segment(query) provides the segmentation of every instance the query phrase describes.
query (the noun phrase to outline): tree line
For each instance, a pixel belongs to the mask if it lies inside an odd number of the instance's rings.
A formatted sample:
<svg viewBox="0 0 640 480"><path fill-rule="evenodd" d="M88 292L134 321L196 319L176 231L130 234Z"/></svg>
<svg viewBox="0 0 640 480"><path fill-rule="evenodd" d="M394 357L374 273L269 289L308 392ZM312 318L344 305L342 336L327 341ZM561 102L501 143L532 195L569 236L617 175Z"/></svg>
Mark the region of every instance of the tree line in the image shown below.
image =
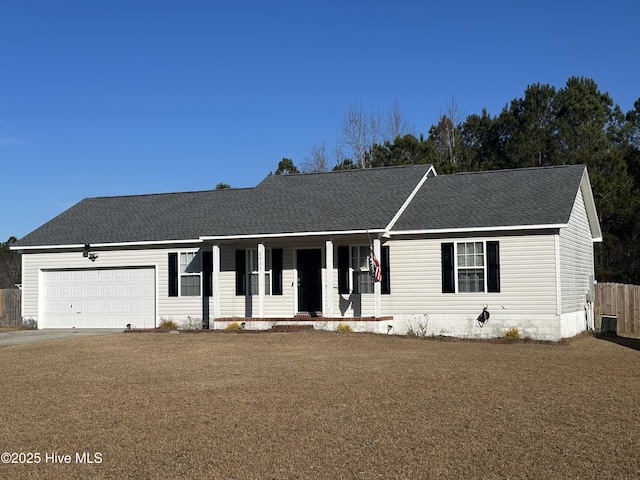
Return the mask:
<svg viewBox="0 0 640 480"><path fill-rule="evenodd" d="M16 284L21 283L21 258L19 253L10 250L10 245L18 239L12 236L6 242L0 243L0 289L11 288L15 288Z"/></svg>
<svg viewBox="0 0 640 480"><path fill-rule="evenodd" d="M583 164L587 166L603 235L603 242L595 246L596 277L601 283L609 281L640 284L640 97L632 110L625 112L605 93L601 92L594 80L582 77L570 77L563 88L538 83L528 86L522 97L511 100L498 115L492 116L486 110L463 118L454 98L441 115L437 124L431 126L426 137L412 132L396 103L385 116L369 112L361 105L351 106L340 127L333 159L328 153L324 142L316 146L298 169L291 159L283 158L275 174L319 171L334 170L431 163L439 174L571 164Z"/></svg>
<svg viewBox="0 0 640 480"><path fill-rule="evenodd" d="M398 104L394 103L385 114L370 111L359 103L349 108L340 126L333 152L328 151L325 141L316 145L298 167L290 158L283 158L275 171L276 175L294 173L432 163L439 174L584 163L588 169L604 240L595 246L596 278L601 282L616 282L640 284L640 97L632 110L625 112L612 100L608 93L602 93L593 79L572 76L562 88L540 83L528 86L522 97L511 100L498 115L491 116L486 110L464 117L454 98L448 103L438 122L430 127L426 136L416 133L406 120ZM17 240L12 237L0 245L0 288L10 288L20 281L20 255L8 247ZM219 183L215 188L230 188L229 184Z"/></svg>

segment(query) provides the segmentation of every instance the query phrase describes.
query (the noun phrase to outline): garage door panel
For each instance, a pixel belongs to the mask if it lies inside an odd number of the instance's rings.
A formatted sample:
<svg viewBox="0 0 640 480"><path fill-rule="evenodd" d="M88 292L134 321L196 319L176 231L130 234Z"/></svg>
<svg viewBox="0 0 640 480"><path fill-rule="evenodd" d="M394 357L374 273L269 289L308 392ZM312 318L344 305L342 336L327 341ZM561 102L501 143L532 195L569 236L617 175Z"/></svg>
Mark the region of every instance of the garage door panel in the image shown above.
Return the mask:
<svg viewBox="0 0 640 480"><path fill-rule="evenodd" d="M70 280L75 282L80 281L86 281L86 272L84 271L72 271Z"/></svg>
<svg viewBox="0 0 640 480"><path fill-rule="evenodd" d="M140 328L151 328L155 326L155 268L124 268L120 269L104 269L43 271L45 299L43 303L42 328L125 328L127 324Z"/></svg>

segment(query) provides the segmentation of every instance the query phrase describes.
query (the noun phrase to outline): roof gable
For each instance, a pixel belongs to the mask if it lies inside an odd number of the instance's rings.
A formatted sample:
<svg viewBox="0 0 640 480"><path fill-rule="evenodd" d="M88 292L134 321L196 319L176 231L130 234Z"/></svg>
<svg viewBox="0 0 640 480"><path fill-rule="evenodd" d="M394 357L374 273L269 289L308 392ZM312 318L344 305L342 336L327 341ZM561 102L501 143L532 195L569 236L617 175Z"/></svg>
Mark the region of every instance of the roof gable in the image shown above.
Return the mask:
<svg viewBox="0 0 640 480"><path fill-rule="evenodd" d="M585 169L582 165L550 167L478 172L444 175L428 179L395 225L394 232L409 231L434 231L483 229L507 227L535 227L567 224Z"/></svg>

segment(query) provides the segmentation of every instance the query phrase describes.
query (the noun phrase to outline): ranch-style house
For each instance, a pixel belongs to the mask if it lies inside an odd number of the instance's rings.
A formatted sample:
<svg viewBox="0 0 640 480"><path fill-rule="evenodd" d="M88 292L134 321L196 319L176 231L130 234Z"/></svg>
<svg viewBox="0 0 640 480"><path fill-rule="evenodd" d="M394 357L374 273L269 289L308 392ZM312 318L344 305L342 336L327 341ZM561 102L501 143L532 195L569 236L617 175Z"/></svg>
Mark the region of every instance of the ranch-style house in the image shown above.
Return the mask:
<svg viewBox="0 0 640 480"><path fill-rule="evenodd" d="M431 164L289 175L270 175L255 187L176 193L86 198L16 242L12 248L22 252L22 316L43 328L155 328L164 320L218 330L235 320L252 329L267 329L276 325L313 324L316 328L335 329L339 322L347 322L356 330L400 335L418 329L422 334L480 338L500 337L506 329L516 327L522 335L536 339L559 340L593 328L594 245L602 236L586 167L577 165L438 175Z"/></svg>

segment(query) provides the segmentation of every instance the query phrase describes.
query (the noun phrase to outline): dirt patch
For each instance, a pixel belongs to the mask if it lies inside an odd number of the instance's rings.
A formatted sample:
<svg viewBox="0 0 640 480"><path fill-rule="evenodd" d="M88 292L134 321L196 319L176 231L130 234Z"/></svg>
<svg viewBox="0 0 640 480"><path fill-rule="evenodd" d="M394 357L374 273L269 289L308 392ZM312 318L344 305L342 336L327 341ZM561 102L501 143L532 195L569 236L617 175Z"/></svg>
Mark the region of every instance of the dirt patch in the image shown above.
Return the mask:
<svg viewBox="0 0 640 480"><path fill-rule="evenodd" d="M0 464L0 478L270 478L386 478L640 478L640 356L635 349L589 336L562 345L424 340L382 335L303 332L287 335L115 335L74 338L21 346L9 346L0 350L3 379L0 394L0 450L7 452L39 452L42 460L38 465ZM71 455L72 464L52 464L44 455ZM79 464L75 454L94 459L99 452L101 464Z"/></svg>

